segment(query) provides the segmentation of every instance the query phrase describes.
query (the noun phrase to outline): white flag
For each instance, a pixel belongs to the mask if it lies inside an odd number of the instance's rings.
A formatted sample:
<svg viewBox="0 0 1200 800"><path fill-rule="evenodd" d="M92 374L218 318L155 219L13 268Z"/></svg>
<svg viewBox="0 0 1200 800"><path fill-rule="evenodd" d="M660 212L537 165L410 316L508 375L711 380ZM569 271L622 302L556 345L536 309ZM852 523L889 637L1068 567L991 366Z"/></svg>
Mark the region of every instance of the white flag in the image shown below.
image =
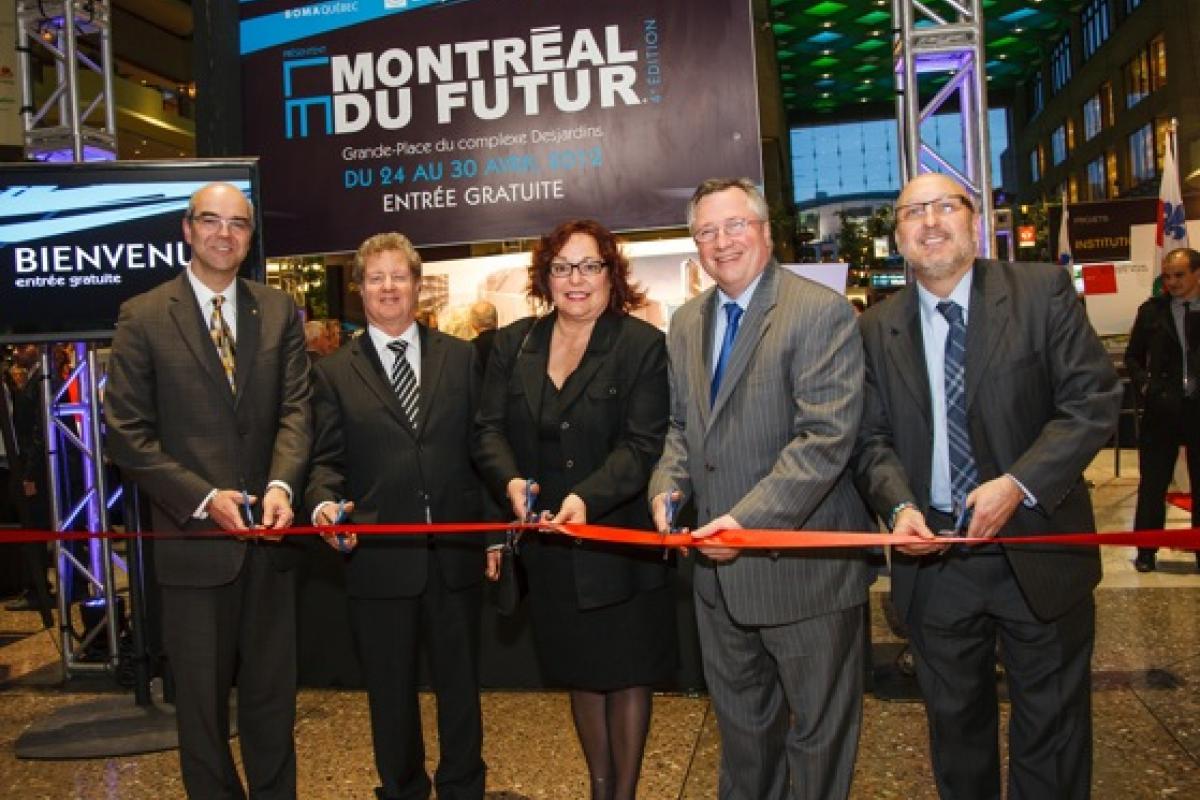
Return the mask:
<svg viewBox="0 0 1200 800"><path fill-rule="evenodd" d="M1159 276L1164 255L1178 248L1189 246L1187 233L1185 212L1175 154L1175 132L1173 123L1167 135L1162 178L1159 197L1156 239L1156 255L1152 270L1153 275Z"/></svg>
<svg viewBox="0 0 1200 800"><path fill-rule="evenodd" d="M1069 229L1069 222L1068 199L1065 187L1062 196L1062 213L1057 246L1057 263L1068 268L1072 266L1073 260Z"/></svg>

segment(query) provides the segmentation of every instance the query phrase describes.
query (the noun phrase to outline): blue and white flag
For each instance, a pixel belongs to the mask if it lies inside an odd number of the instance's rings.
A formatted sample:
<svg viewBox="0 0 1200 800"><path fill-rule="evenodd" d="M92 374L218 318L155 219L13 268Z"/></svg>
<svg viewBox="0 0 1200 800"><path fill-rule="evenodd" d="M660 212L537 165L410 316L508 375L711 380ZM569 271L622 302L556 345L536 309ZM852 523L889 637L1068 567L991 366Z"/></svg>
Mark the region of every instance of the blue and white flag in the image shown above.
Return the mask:
<svg viewBox="0 0 1200 800"><path fill-rule="evenodd" d="M1155 259L1151 272L1155 275L1156 295L1163 256L1176 249L1189 246L1184 205L1175 153L1176 137L1174 120L1168 132L1164 156L1163 170L1159 197L1156 238L1156 250Z"/></svg>
<svg viewBox="0 0 1200 800"><path fill-rule="evenodd" d="M1069 269L1073 266L1073 257L1069 229L1069 221L1068 198L1065 187L1062 194L1062 212L1057 247L1057 263Z"/></svg>

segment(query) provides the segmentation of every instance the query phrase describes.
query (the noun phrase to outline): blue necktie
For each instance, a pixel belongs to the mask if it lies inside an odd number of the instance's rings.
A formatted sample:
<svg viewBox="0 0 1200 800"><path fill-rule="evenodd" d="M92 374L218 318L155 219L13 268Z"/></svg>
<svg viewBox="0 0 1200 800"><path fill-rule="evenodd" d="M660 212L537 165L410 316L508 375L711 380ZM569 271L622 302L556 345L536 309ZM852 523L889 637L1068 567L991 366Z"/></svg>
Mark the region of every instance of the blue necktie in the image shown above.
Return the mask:
<svg viewBox="0 0 1200 800"><path fill-rule="evenodd" d="M727 363L731 355L743 310L737 303L731 301L725 303L723 307L727 317L727 322L722 343L710 388L710 407L714 404Z"/></svg>
<svg viewBox="0 0 1200 800"><path fill-rule="evenodd" d="M961 306L951 301L942 301L937 304L937 309L949 322L949 331L946 339L944 359L944 382L946 423L949 454L952 502L955 513L963 508L966 496L979 484L978 472L972 453L968 427L965 388L966 329Z"/></svg>

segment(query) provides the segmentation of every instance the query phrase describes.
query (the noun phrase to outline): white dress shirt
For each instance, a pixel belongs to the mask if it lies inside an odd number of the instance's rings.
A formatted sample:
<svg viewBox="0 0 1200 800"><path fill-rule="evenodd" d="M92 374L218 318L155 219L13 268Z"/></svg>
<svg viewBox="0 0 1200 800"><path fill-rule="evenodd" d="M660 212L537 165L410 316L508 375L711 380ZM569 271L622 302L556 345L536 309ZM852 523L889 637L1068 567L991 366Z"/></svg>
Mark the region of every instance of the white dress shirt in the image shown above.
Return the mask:
<svg viewBox="0 0 1200 800"><path fill-rule="evenodd" d="M743 314L746 312L757 287L761 281L762 272L748 285L738 298L731 298L718 287L717 292L717 306L714 318L713 342L710 366L710 376L715 374L717 364L728 321L725 305L731 301L741 307Z"/></svg>
<svg viewBox="0 0 1200 800"><path fill-rule="evenodd" d="M396 359L396 355L387 347L391 342L400 339L408 343L404 356L413 370L418 387L421 383L421 345L417 323L414 321L397 337L388 334L373 325L368 325L368 334L389 379L392 374Z"/></svg>

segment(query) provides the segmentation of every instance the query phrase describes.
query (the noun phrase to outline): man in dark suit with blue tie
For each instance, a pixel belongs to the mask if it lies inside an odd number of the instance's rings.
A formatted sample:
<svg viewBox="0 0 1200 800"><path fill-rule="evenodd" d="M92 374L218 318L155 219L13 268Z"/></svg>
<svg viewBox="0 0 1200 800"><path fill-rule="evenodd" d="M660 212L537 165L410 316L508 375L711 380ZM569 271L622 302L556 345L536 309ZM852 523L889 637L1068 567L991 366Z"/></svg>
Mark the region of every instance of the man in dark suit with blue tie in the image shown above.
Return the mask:
<svg viewBox="0 0 1200 800"><path fill-rule="evenodd" d="M105 401L108 452L127 478L134 481L151 503L153 531L164 532L225 530L230 536L156 540L154 562L162 599L163 641L176 686L175 700L184 786L190 798L242 798L246 796L228 744L230 691L237 683L240 744L250 797L282 799L296 797L294 728L296 675L294 567L299 553L292 543L248 528L281 529L293 523L292 494L302 489L311 442L308 365L298 308L283 291L237 277L254 234L254 209L235 186L216 182L194 193L183 222L183 236L193 249L190 267L176 278L124 303L112 345Z"/></svg>
<svg viewBox="0 0 1200 800"><path fill-rule="evenodd" d="M935 778L942 798L1000 798L1001 790L995 663L997 642L1007 671L1010 702L1008 798L1083 798L1090 795L1091 747L1090 662L1094 638L1093 589L1101 576L1097 548L1004 545L1023 535L1094 530L1092 506L1082 472L1114 431L1121 395L1112 363L1086 319L1068 273L1058 266L978 260L978 215L965 189L947 176L926 173L905 185L896 205L898 247L912 268L917 281L861 316L867 364L865 409L855 457L856 481L863 496L896 533L918 534L928 543L892 549L892 588L895 605L909 627L917 675L926 703ZM935 532L958 530L991 543L946 549L936 541Z"/></svg>
<svg viewBox="0 0 1200 800"><path fill-rule="evenodd" d="M382 233L365 240L356 254L352 279L360 288L368 328L362 335L316 364L314 385L315 443L306 499L315 523L330 524L343 517L358 523L402 523L476 521L482 518L483 493L470 460L470 440L480 378L472 345L414 322L421 283L421 259L409 240L399 233ZM346 564L350 619L367 687L380 800L426 800L430 795L417 694L419 656L422 646L429 655L430 676L437 703L440 757L433 781L439 800L482 800L485 782L479 690L479 644L484 554L481 536L455 534L442 536L326 536L331 545L349 553Z"/></svg>

